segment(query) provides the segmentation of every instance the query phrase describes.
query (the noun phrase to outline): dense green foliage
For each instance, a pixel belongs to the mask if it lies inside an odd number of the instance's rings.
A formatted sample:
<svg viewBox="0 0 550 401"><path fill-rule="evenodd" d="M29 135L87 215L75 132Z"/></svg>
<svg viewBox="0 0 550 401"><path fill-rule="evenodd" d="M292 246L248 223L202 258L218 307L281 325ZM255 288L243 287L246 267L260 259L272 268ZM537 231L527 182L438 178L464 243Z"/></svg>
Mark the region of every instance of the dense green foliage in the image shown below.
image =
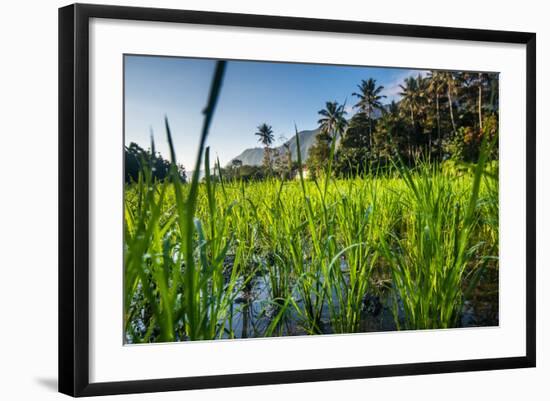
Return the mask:
<svg viewBox="0 0 550 401"><path fill-rule="evenodd" d="M154 179L163 180L169 177L170 167L170 162L166 160L158 153L153 149L145 150L135 143L133 142L127 147L125 147L125 183L137 182L140 173L146 165L148 166L151 174ZM186 174L185 169L182 165L178 165L177 168L179 179L184 182L186 181Z"/></svg>
<svg viewBox="0 0 550 401"><path fill-rule="evenodd" d="M485 132L491 139L498 134L498 74L487 73L430 71L426 76L419 75L406 78L400 86L401 100L383 104L382 86L378 86L373 79L364 80L357 86L358 91L350 95L358 101L352 108L357 112L346 120L345 105L340 105L336 101L326 102L326 107L319 111L320 118L318 122L320 131L305 163L312 176L318 174L325 164L329 155L332 141L337 141L334 171L336 175L346 177L382 170L391 164L391 159L400 158L407 166L414 166L418 160L429 160L439 162L449 159L462 162L476 162ZM280 168L273 164L273 128L264 123L258 129L263 128L257 134L264 145L264 177L270 176ZM490 156L491 160L498 158L498 141ZM297 167L286 176L296 176ZM268 132L267 143L263 138L267 137L261 132Z"/></svg>

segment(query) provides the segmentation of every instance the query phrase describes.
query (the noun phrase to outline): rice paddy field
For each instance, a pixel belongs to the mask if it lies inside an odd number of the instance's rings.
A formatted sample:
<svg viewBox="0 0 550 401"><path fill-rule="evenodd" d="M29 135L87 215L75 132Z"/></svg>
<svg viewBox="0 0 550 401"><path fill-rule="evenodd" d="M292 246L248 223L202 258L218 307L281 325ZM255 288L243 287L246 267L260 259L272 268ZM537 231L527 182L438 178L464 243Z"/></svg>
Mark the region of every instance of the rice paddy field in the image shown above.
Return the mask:
<svg viewBox="0 0 550 401"><path fill-rule="evenodd" d="M429 329L498 325L498 170L496 164L484 162L482 155L478 164L457 168L448 164L438 165L425 162L413 169L396 167L383 175L338 179L328 174L315 180L305 180L301 173L296 180L286 181L274 179L258 182L226 181L207 169L206 181L184 184L176 180L154 181L145 168L138 182L125 186L125 342L135 343L402 330ZM205 166L209 165L207 148Z"/></svg>
<svg viewBox="0 0 550 401"><path fill-rule="evenodd" d="M149 158L141 157L137 178L125 183L124 216L124 336L126 344L164 342L432 329L445 329L498 325L499 307L499 243L498 134L482 134L491 130L491 123L480 133L479 152L475 162L424 159L420 156L406 164L397 154L383 170L369 168L367 173L341 178L333 171L336 143L333 136L322 167L314 176L306 178L300 148L300 137L296 127L297 173L294 178L270 175L256 182L225 176L219 162L211 163L209 148L205 144L224 74L225 62L218 60L214 73L192 176L188 182L180 176L168 118L165 124L171 159L168 174L160 179L154 174L157 164L154 140ZM265 137L272 135L266 124ZM205 178L198 179L202 167Z"/></svg>

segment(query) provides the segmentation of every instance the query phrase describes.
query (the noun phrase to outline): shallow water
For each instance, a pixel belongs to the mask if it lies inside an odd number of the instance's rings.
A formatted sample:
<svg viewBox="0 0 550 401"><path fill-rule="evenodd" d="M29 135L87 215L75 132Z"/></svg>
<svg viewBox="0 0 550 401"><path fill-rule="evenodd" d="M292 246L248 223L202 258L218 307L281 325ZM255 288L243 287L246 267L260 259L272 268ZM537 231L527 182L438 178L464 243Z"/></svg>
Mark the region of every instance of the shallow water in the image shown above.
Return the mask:
<svg viewBox="0 0 550 401"><path fill-rule="evenodd" d="M269 280L267 275L260 275L251 280L249 288L239 293L233 306L233 313L232 328L236 338L248 338L261 336L276 312L270 301L270 295ZM478 291L474 292L473 296L465 301L459 327L477 327L498 326L498 282L480 283ZM395 331L397 328L393 314L393 299L388 290L384 291L376 291L378 294L365 294L361 316L360 332L378 332ZM300 320L295 311L289 309L278 335L289 336L304 335L308 334L301 324ZM333 333L330 323L329 311L325 304L321 321L323 334L329 334ZM401 305L398 309L399 319L403 321L403 310ZM296 297L297 302L300 306L300 300Z"/></svg>
<svg viewBox="0 0 550 401"><path fill-rule="evenodd" d="M231 315L232 319L226 325L226 333L223 338L250 338L264 337L266 330L278 312L278 308L271 300L271 293L269 275L265 273L254 276L250 281L237 295L232 305ZM465 300L460 321L459 327L479 327L498 326L499 322L498 295L498 269L489 272L483 277L470 298ZM397 330L393 312L393 305L394 301L389 288L385 287L382 280L378 279L373 287L373 293L364 294L359 332L385 332ZM274 331L272 336L296 336L309 334L302 324L300 317L293 307L289 306L282 321ZM333 330L330 323L329 307L325 304L322 311L320 327L322 334L332 334ZM144 334L147 329L143 322L143 315L132 322L134 331ZM404 320L403 308L398 300L398 316L400 322ZM294 299L299 306L303 306L298 293L294 293ZM132 337L127 332L126 343L132 343ZM342 270L346 269L346 265L342 263ZM187 340L179 338L175 341ZM155 334L150 339L154 341ZM145 314L142 309L141 315ZM232 337L228 333L233 333Z"/></svg>

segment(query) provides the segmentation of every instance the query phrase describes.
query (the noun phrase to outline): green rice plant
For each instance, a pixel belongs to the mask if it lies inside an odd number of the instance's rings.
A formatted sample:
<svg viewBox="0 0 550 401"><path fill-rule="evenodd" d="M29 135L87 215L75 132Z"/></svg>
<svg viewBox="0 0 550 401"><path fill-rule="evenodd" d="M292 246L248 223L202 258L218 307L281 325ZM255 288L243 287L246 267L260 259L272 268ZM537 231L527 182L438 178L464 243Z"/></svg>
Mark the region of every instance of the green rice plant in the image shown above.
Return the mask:
<svg viewBox="0 0 550 401"><path fill-rule="evenodd" d="M227 276L224 271L224 261L233 241L229 231L232 204L222 209L218 207L216 185L210 181L208 148L204 151L206 138L220 88L225 66L224 62L218 62L216 68L205 116L194 174L188 186L181 183L177 170L173 141L167 118L165 124L172 162L169 179L162 182L153 181L149 166L144 165L137 187L138 204L136 213L126 202L125 221L125 249L126 323L140 313L145 320L145 309L150 309L146 322L147 332L137 341L148 341L158 325L158 340L162 341L207 339L220 338L225 335L232 337L231 326L226 327L226 321L232 322L231 316L233 300L239 289L240 265L234 263ZM204 186L208 219L206 225L196 215L199 196L199 173L203 152L205 156L206 182ZM169 186L173 191L173 200L168 210L165 203ZM135 295L140 292L144 294L143 302L132 305Z"/></svg>
<svg viewBox="0 0 550 401"><path fill-rule="evenodd" d="M341 200L336 206L337 237L341 250L336 254L331 263L326 282L327 290L331 295L327 302L331 318L332 331L340 333L351 333L360 331L361 316L364 298L370 287L371 275L378 259L375 245L372 241L373 233L377 228L373 218L375 211L375 196L374 186L367 188L360 186L348 186L348 191L342 195Z"/></svg>
<svg viewBox="0 0 550 401"><path fill-rule="evenodd" d="M288 238L285 234L286 229L285 225L288 219L286 209L281 200L281 193L283 186L282 180L278 186L278 190L273 203L265 212L265 233L269 242L269 252L266 259L266 267L268 271L269 283L273 303L278 306L282 305L292 292L292 284L291 280L292 270L291 258L289 258L286 250L288 246Z"/></svg>
<svg viewBox="0 0 550 401"><path fill-rule="evenodd" d="M498 254L499 224L499 174L498 163L488 164L488 168L483 172L483 185L481 189L481 205L482 217L484 228L481 235L493 249L493 253L494 255Z"/></svg>
<svg viewBox="0 0 550 401"><path fill-rule="evenodd" d="M478 224L471 236L481 244L475 255L476 264L467 271L464 283L464 298L475 301L477 298L483 302L489 301L493 310L498 310L498 279L499 243L499 197L498 164L488 163L482 173L482 181L480 185L480 195L476 212L478 216Z"/></svg>
<svg viewBox="0 0 550 401"><path fill-rule="evenodd" d="M125 213L125 252L124 256L125 276L125 322L126 332L131 331L130 322L137 316L141 315L146 329L145 333L136 337L141 341L148 341L157 325L160 331L159 340L164 341L173 341L175 337L174 328L174 316L177 312L176 299L175 295L179 273L175 265L171 251L173 241L172 226L175 219L163 210L163 203L166 196L168 183L153 182L150 172L146 167L138 180L135 196L139 205L134 211L126 202ZM150 318L146 318L143 303L150 309ZM144 297L144 302L138 302L140 297Z"/></svg>
<svg viewBox="0 0 550 401"><path fill-rule="evenodd" d="M318 201L317 207L322 208L326 224L326 205L324 199L311 199L304 179L298 131L295 126L297 146L297 157L299 169L299 181L302 192L302 204L305 210L305 222L308 241L307 248L302 247L303 254L296 254L298 247L293 247L292 251L295 263L294 267L296 278L296 290L300 298L300 302L294 304L299 315L305 318L305 327L308 332L318 334L322 332L321 319L326 297L326 288L323 282L323 275L326 271L331 261L330 252L333 248L330 243L332 238L326 234L330 228L320 224L313 201ZM319 189L319 185L315 182L317 189ZM303 260L305 255L308 260Z"/></svg>
<svg viewBox="0 0 550 401"><path fill-rule="evenodd" d="M471 241L480 216L477 212L481 180L488 152L488 146L485 142L472 178L468 178L459 185L453 184L452 178L438 171L436 166L422 163L418 172L412 173L400 165L399 168L406 190L402 192L400 201L410 210L404 213L403 219L407 235L399 237L392 235L382 241L382 250L391 267L394 292L394 315L398 327L402 324L404 329L430 329L456 327L462 310L463 300L463 288L466 269L476 262L474 256L483 243ZM402 323L399 314L399 308L402 303L404 318Z"/></svg>
<svg viewBox="0 0 550 401"><path fill-rule="evenodd" d="M234 239L232 251L234 254L234 263L241 266L242 274L248 277L252 277L257 271L257 262L256 258L258 238L258 225L250 223L257 217L256 209L253 205L251 200L244 195L244 193L237 192L236 201L234 201L231 210L231 214L229 231L232 233Z"/></svg>

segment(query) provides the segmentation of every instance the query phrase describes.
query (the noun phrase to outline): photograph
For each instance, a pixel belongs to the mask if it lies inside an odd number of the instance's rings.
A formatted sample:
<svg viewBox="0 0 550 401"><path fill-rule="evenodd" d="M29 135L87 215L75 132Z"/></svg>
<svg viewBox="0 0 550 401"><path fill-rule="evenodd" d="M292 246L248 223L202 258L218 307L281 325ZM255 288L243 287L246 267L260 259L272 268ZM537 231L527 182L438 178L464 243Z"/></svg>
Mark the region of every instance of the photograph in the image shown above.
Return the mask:
<svg viewBox="0 0 550 401"><path fill-rule="evenodd" d="M366 66L214 59L124 54L124 308L123 344L241 339L294 336L491 327L499 325L499 72L455 71L387 66Z"/></svg>

